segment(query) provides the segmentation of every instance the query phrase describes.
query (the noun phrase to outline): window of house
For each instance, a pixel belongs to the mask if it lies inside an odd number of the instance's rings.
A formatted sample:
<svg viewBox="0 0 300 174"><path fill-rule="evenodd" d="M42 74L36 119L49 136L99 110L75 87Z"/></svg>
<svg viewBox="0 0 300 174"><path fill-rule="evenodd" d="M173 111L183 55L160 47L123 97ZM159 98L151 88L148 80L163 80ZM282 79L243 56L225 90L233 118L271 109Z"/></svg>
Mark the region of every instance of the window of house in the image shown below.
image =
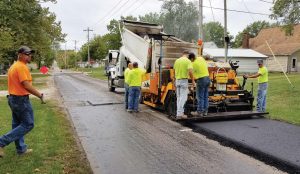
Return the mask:
<svg viewBox="0 0 300 174"><path fill-rule="evenodd" d="M296 59L292 59L292 68L295 68L296 66Z"/></svg>

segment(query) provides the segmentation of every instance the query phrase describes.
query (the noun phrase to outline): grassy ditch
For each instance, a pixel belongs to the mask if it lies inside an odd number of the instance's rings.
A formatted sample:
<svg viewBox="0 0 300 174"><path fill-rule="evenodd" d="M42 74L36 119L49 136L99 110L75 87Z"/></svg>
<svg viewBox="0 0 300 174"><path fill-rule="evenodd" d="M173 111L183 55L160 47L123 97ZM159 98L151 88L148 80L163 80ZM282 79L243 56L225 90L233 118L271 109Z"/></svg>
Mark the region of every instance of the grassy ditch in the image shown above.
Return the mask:
<svg viewBox="0 0 300 174"><path fill-rule="evenodd" d="M45 105L41 105L39 99L31 99L35 115L35 128L30 133L26 135L25 139L29 147L33 149L33 153L22 156L18 156L16 153L14 143L11 143L9 146L5 147L5 157L0 160L0 173L11 173L15 174L34 173L78 173L87 174L92 172L85 158L81 155L75 139L73 135L73 131L71 126L63 111L57 106L55 102L49 102ZM7 104L7 99L4 97L0 97L0 135L1 135L7 132L11 129L11 111Z"/></svg>
<svg viewBox="0 0 300 174"><path fill-rule="evenodd" d="M48 87L47 86L47 77L51 76L47 74L43 75L45 74L32 74L33 82L33 86L39 89L42 88ZM0 90L7 90L7 76L0 76Z"/></svg>
<svg viewBox="0 0 300 174"><path fill-rule="evenodd" d="M94 78L100 79L102 80L106 80L107 78L107 76L105 76L104 67L105 66L102 66L98 68L79 68L73 69L73 70L81 72L85 72L90 76Z"/></svg>
<svg viewBox="0 0 300 174"><path fill-rule="evenodd" d="M267 111L270 113L268 117L272 119L280 120L294 124L300 125L300 116L299 118L300 107L299 102L300 104L300 74L289 74L288 76L295 87L292 88L285 77L283 73L269 73L269 84L267 96ZM246 89L251 90L251 82L253 82L255 100L254 104L256 105L257 87L257 79L248 79L247 82ZM242 82L241 78L240 80L241 84Z"/></svg>

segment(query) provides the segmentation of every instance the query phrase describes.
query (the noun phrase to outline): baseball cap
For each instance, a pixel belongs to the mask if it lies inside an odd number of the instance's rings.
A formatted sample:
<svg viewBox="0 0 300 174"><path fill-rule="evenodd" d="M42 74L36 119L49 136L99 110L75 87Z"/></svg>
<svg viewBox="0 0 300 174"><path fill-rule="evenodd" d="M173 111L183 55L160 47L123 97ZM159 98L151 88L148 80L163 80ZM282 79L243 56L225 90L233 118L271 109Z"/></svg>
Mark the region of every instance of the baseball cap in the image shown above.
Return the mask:
<svg viewBox="0 0 300 174"><path fill-rule="evenodd" d="M263 60L262 59L258 59L257 62L257 64L263 64Z"/></svg>
<svg viewBox="0 0 300 174"><path fill-rule="evenodd" d="M35 51L31 49L27 46L22 46L18 49L18 53L27 54L31 54L35 52Z"/></svg>

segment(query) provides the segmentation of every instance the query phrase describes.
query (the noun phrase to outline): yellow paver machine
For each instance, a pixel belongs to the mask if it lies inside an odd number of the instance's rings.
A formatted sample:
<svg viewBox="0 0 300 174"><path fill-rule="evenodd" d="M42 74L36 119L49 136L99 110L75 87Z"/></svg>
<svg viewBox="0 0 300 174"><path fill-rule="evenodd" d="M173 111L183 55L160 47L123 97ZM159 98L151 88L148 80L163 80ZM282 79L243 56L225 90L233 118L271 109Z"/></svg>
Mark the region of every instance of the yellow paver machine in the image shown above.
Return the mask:
<svg viewBox="0 0 300 174"><path fill-rule="evenodd" d="M175 118L176 114L176 92L174 80L174 73L173 66L176 59L179 58L184 50L188 50L196 54L201 53L201 44L190 43L181 40L171 35L164 34L162 27L158 25L140 22L127 21L123 21L123 26L121 34L123 42L123 49L120 54L124 58L127 63L139 60L140 67L144 67L147 72L143 79L142 85L141 102L152 107L166 112L171 118ZM197 101L194 89L190 86L190 90L188 95L188 99L185 105L185 114L189 115L188 119L197 119L201 120L227 118L237 118L253 116L259 116L268 113L260 113L253 110L253 84L251 92L244 89L246 78L241 85L238 79L236 69L239 67L237 62L222 62L207 60L209 75L211 82L209 90L209 111L208 115L204 117L200 117L196 115L192 115L191 112L196 110L197 106ZM123 68L119 69L125 69L126 63Z"/></svg>

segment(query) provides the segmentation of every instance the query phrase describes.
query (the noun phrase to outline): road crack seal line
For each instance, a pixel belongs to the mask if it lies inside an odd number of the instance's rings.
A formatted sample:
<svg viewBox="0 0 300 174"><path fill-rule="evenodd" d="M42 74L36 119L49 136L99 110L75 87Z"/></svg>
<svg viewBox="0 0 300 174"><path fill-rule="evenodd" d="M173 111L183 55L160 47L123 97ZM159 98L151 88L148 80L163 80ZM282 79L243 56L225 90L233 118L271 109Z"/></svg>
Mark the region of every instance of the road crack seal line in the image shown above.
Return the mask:
<svg viewBox="0 0 300 174"><path fill-rule="evenodd" d="M88 104L92 106L100 106L113 105L124 104L124 102L108 102L104 103L106 102L102 103L95 103L95 104L89 101L87 101Z"/></svg>

